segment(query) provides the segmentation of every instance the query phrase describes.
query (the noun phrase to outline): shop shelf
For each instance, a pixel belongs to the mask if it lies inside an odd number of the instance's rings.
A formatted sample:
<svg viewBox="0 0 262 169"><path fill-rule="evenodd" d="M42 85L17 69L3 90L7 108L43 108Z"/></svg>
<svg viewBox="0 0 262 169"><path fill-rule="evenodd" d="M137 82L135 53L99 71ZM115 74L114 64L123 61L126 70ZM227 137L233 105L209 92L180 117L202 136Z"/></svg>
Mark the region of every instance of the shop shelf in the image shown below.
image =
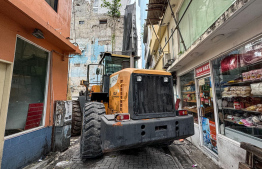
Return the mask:
<svg viewBox="0 0 262 169"><path fill-rule="evenodd" d="M262 112L255 111L251 111L244 109L238 109L240 110L229 107L223 107L223 109L231 110L240 111L248 112L257 113L261 113L262 115Z"/></svg>
<svg viewBox="0 0 262 169"><path fill-rule="evenodd" d="M235 83L229 83L221 84L221 86L226 86L239 85L247 85L248 83L248 85L252 83L257 83L262 82L262 79L259 80L247 81Z"/></svg>
<svg viewBox="0 0 262 169"><path fill-rule="evenodd" d="M186 110L190 112L197 113L197 109L195 108L196 109L184 108Z"/></svg>
<svg viewBox="0 0 262 169"><path fill-rule="evenodd" d="M186 85L182 85L185 86L194 86L196 84L184 84Z"/></svg>
<svg viewBox="0 0 262 169"><path fill-rule="evenodd" d="M196 103L196 101L185 101L187 102Z"/></svg>
<svg viewBox="0 0 262 169"><path fill-rule="evenodd" d="M195 91L189 92L191 91L182 91L182 93L189 94L195 94Z"/></svg>
<svg viewBox="0 0 262 169"><path fill-rule="evenodd" d="M230 122L238 125L244 126L250 128L256 128L256 126L246 126L243 124L236 123L236 121L228 119L224 119L224 121Z"/></svg>

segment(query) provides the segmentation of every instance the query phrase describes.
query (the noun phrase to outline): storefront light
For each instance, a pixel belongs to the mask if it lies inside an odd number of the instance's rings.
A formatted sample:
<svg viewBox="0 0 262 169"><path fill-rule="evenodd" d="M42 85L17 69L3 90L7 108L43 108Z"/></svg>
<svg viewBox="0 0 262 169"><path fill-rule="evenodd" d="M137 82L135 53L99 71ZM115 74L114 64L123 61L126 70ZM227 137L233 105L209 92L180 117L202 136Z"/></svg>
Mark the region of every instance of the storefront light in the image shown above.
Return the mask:
<svg viewBox="0 0 262 169"><path fill-rule="evenodd" d="M168 77L164 77L164 82L168 82Z"/></svg>
<svg viewBox="0 0 262 169"><path fill-rule="evenodd" d="M138 82L142 81L142 76L137 76L137 81L140 81Z"/></svg>

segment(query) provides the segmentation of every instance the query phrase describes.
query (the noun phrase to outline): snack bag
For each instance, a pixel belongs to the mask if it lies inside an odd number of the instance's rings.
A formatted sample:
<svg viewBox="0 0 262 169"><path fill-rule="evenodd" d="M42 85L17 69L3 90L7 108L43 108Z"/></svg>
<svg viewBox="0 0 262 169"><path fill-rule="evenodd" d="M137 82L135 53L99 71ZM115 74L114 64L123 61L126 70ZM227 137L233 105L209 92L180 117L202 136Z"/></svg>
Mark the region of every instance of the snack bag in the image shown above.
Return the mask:
<svg viewBox="0 0 262 169"><path fill-rule="evenodd" d="M257 71L256 80L258 80L262 79L262 69L258 69Z"/></svg>
<svg viewBox="0 0 262 169"><path fill-rule="evenodd" d="M243 81L247 81L247 74L246 73L248 72L246 72L242 73L242 75Z"/></svg>
<svg viewBox="0 0 262 169"><path fill-rule="evenodd" d="M251 72L250 70L251 76L250 80L256 80L257 70L252 70Z"/></svg>

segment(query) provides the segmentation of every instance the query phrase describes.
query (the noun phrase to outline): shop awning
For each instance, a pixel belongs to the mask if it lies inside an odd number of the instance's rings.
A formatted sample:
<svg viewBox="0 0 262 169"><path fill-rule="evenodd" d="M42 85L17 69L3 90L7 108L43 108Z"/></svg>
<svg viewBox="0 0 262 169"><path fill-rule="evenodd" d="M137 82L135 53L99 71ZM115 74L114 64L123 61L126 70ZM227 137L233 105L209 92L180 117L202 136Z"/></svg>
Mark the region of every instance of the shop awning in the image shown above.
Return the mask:
<svg viewBox="0 0 262 169"><path fill-rule="evenodd" d="M2 0L1 3L0 14L8 17L23 27L23 29L31 33L33 33L34 29L38 29L42 31L44 35L44 40L55 46L56 46L64 52L62 53L69 54L80 54L81 52L79 48L73 44L56 30L52 27L40 17L37 15L25 5L22 1L18 0Z"/></svg>

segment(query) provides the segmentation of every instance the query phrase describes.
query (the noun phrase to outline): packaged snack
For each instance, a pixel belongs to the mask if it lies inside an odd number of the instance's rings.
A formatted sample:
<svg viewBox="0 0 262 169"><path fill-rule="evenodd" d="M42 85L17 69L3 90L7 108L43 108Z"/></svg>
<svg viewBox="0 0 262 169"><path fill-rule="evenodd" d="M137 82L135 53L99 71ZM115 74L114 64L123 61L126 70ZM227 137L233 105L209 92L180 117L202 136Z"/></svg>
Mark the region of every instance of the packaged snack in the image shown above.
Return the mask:
<svg viewBox="0 0 262 169"><path fill-rule="evenodd" d="M249 90L244 91L246 90L242 91L240 91L240 94L245 95L245 94L249 94L250 96L251 91Z"/></svg>
<svg viewBox="0 0 262 169"><path fill-rule="evenodd" d="M259 108L262 108L262 104L257 104L258 109Z"/></svg>
<svg viewBox="0 0 262 169"><path fill-rule="evenodd" d="M252 70L251 72L250 70L251 76L250 80L256 80L257 70Z"/></svg>
<svg viewBox="0 0 262 169"><path fill-rule="evenodd" d="M251 79L251 73L250 72L246 72L246 78L247 80L245 81L250 81Z"/></svg>
<svg viewBox="0 0 262 169"><path fill-rule="evenodd" d="M228 119L232 119L234 117L232 115L228 115L227 118Z"/></svg>
<svg viewBox="0 0 262 169"><path fill-rule="evenodd" d="M224 91L229 91L230 89L230 87L226 87L225 86Z"/></svg>
<svg viewBox="0 0 262 169"><path fill-rule="evenodd" d="M244 122L242 123L246 126L252 126L253 124L249 122L245 119L242 119L239 121Z"/></svg>
<svg viewBox="0 0 262 169"><path fill-rule="evenodd" d="M241 109L241 106L239 101L235 101L234 104L234 109L239 110Z"/></svg>
<svg viewBox="0 0 262 169"><path fill-rule="evenodd" d="M255 124L260 122L259 118L257 116L253 116L255 117L252 117L252 122Z"/></svg>
<svg viewBox="0 0 262 169"><path fill-rule="evenodd" d="M256 111L257 107L256 105L252 105L252 106L246 108L246 110L251 111Z"/></svg>
<svg viewBox="0 0 262 169"><path fill-rule="evenodd" d="M241 85L240 90L245 91L251 91L251 87L249 86L242 86Z"/></svg>
<svg viewBox="0 0 262 169"><path fill-rule="evenodd" d="M235 93L238 95L242 94L241 93L241 91L236 91Z"/></svg>
<svg viewBox="0 0 262 169"><path fill-rule="evenodd" d="M257 72L256 76L256 80L260 80L262 77L262 69L258 69Z"/></svg>
<svg viewBox="0 0 262 169"><path fill-rule="evenodd" d="M262 83L255 83L251 84L251 94L256 95L262 95Z"/></svg>
<svg viewBox="0 0 262 169"><path fill-rule="evenodd" d="M250 50L252 51L249 51L240 55L240 65L243 66L248 65L253 63L257 63L258 61L262 60L262 56L255 54L257 52L254 50Z"/></svg>
<svg viewBox="0 0 262 169"><path fill-rule="evenodd" d="M234 91L238 88L235 88L238 86L231 86L230 89L230 91Z"/></svg>
<svg viewBox="0 0 262 169"><path fill-rule="evenodd" d="M247 81L247 76L245 71L243 74L242 72L242 75L243 81Z"/></svg>

